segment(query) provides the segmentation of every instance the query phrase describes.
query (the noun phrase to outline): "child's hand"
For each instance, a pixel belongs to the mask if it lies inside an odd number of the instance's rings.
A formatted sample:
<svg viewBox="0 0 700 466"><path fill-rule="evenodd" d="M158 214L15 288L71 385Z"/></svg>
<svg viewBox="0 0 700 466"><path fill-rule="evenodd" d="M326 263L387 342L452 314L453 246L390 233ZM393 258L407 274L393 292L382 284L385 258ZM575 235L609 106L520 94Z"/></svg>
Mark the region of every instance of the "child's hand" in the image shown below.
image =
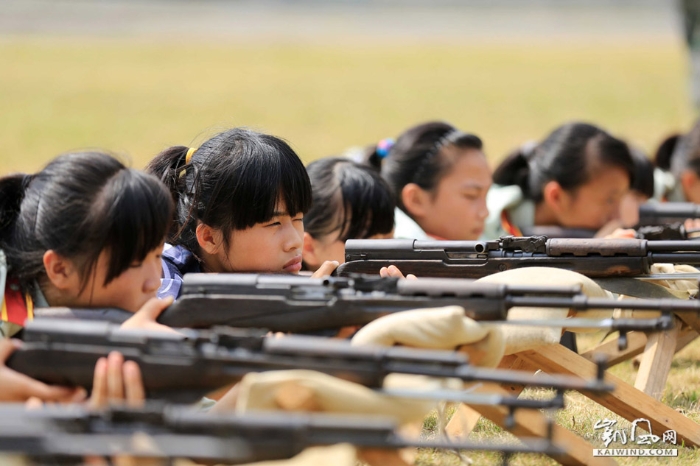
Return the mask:
<svg viewBox="0 0 700 466"><path fill-rule="evenodd" d="M633 229L626 229L618 228L611 233L605 236L604 239L632 239L636 238L636 231Z"/></svg>
<svg viewBox="0 0 700 466"><path fill-rule="evenodd" d="M324 261L324 263L312 274L311 278L321 278L330 275L339 265L339 261Z"/></svg>
<svg viewBox="0 0 700 466"><path fill-rule="evenodd" d="M7 339L0 339L0 388L0 402L20 402L28 400L30 398L37 398L43 401L72 402L76 402L83 401L86 397L86 391L80 387L72 388L54 386L50 386L8 368L5 364L10 355L16 348L19 342Z"/></svg>
<svg viewBox="0 0 700 466"><path fill-rule="evenodd" d="M94 374L92 395L88 403L92 409L100 409L114 404L118 405L125 404L132 407L142 407L145 400L145 389L143 385L140 368L134 361L125 361L122 355L117 352L111 352L107 358L101 358L97 361Z"/></svg>
<svg viewBox="0 0 700 466"><path fill-rule="evenodd" d="M178 333L177 331L165 325L161 324L156 321L158 317L174 300L171 296L163 299L155 298L150 299L131 317L121 325L121 329L141 329L167 332L172 333Z"/></svg>
<svg viewBox="0 0 700 466"><path fill-rule="evenodd" d="M412 274L408 274L405 278L401 271L394 265L390 265L389 267L382 267L379 273L382 278L386 278L391 277L397 278L416 279L416 276Z"/></svg>
<svg viewBox="0 0 700 466"><path fill-rule="evenodd" d="M686 230L696 230L700 229L700 219L686 219L684 222L684 226Z"/></svg>

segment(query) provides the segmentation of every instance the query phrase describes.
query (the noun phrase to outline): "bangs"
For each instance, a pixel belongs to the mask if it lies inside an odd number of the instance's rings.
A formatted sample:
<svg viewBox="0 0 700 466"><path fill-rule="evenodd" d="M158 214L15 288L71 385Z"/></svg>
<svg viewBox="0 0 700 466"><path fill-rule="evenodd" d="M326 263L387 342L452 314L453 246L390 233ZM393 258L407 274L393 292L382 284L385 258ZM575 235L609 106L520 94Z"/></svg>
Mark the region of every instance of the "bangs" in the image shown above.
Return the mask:
<svg viewBox="0 0 700 466"><path fill-rule="evenodd" d="M95 229L94 233L100 235L104 239L103 244L109 249L109 262L104 286L126 271L132 264L142 262L150 252L162 244L168 231L173 208L172 199L166 187L153 176L131 169L125 169L116 174L105 187L94 206L95 217L106 219L100 228Z"/></svg>
<svg viewBox="0 0 700 466"><path fill-rule="evenodd" d="M235 149L241 151L226 168L225 182L220 182L218 187L220 191L211 198L223 197L227 200L223 203L230 210L226 215L230 220L221 222L225 229L242 230L270 220L280 209L280 201L284 202L284 210L291 216L308 212L312 198L310 181L304 165L288 144L278 138L261 134L252 144L240 145ZM222 190L226 190L230 194L224 194ZM208 209L214 208L215 202Z"/></svg>

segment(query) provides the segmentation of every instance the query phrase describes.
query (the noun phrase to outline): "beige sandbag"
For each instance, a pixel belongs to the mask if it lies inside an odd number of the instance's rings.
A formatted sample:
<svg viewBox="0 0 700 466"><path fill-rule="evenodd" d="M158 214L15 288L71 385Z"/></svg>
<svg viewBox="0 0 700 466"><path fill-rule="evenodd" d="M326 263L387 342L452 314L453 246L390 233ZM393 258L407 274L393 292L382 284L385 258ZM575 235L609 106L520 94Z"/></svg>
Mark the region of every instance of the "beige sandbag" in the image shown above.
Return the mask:
<svg viewBox="0 0 700 466"><path fill-rule="evenodd" d="M283 460L265 461L245 464L240 466L324 466L328 465L339 466L356 466L358 462L358 449L352 445L348 444L337 444L337 445L318 447L311 447L304 450L292 458ZM174 466L201 466L201 464L185 459L174 459Z"/></svg>
<svg viewBox="0 0 700 466"><path fill-rule="evenodd" d="M583 293L590 297L611 298L611 294L603 289L588 277L568 270L548 267L526 267L501 272L481 278L476 282L505 284L571 286L580 285ZM549 344L555 344L559 342L563 328L559 327L537 327L506 325L501 326L505 341L505 348L504 353L507 355ZM570 315L570 309L562 308L513 307L508 314L508 320L539 320L562 319ZM596 319L609 317L613 315L613 310L588 310L579 314L580 317ZM572 331L579 332L586 331L586 329L573 329Z"/></svg>
<svg viewBox="0 0 700 466"><path fill-rule="evenodd" d="M698 289L698 280L683 279L685 280L652 280L641 283L643 285L653 284L663 288L672 295L680 299L688 299L697 293ZM655 274L697 273L699 273L698 269L688 265L660 264L653 264L650 269L650 273ZM651 318L660 315L660 311L630 310L617 310L615 314L615 318ZM621 295L620 299L626 300L641 299L635 297Z"/></svg>
<svg viewBox="0 0 700 466"><path fill-rule="evenodd" d="M271 411L283 410L288 411L322 412L354 414L369 414L394 418L401 424L420 421L437 405L432 401L403 399L380 394L366 387L317 372L305 370L292 370L288 371L274 371L256 374L252 373L245 376L238 386L238 392L234 410L238 413L260 410ZM218 404L217 410L225 409L224 405L227 401L225 396Z"/></svg>
<svg viewBox="0 0 700 466"><path fill-rule="evenodd" d="M487 367L495 367L502 359L504 348L504 339L498 326L491 323L476 322L464 315L464 309L458 306L448 306L442 308L422 309L391 314L371 322L358 331L352 340L352 345L357 346L371 345L388 346L398 345L421 348L448 350L460 349L468 354L472 365Z"/></svg>
<svg viewBox="0 0 700 466"><path fill-rule="evenodd" d="M680 298L687 299L694 295L698 290L698 280L691 280L658 280L650 281L650 283L654 283L665 288ZM697 273L699 273L699 270L689 265L659 264L653 264L650 269L650 273L655 274Z"/></svg>

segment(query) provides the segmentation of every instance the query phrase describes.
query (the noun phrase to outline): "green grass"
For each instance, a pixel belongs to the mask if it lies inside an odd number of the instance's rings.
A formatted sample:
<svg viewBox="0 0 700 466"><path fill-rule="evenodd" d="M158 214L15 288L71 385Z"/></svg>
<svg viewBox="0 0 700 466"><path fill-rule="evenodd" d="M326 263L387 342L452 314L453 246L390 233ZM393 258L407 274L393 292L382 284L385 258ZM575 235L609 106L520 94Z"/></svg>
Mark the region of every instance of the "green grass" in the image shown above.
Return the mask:
<svg viewBox="0 0 700 466"><path fill-rule="evenodd" d="M596 122L650 150L669 132L688 128L693 117L687 95L685 55L679 41L545 44L541 42L407 45L383 43L333 44L325 45L192 42L154 42L107 39L0 37L0 63L4 64L0 79L0 140L3 146L0 171L34 170L60 152L76 148L101 147L130 155L135 167L142 167L153 155L171 144L196 144L218 129L242 124L287 138L306 162L396 134L413 124L430 119L444 119L483 137L488 155L495 161L521 142L542 137L553 127L567 120L582 119Z"/></svg>
<svg viewBox="0 0 700 466"><path fill-rule="evenodd" d="M675 356L662 400L666 404L687 416L695 422L700 422L700 407L697 402L700 383L700 372L697 368L700 364L700 340L696 340ZM597 421L605 419L618 420L615 429L625 429L629 435L631 423L576 392L568 392L565 396L566 408L555 412L553 416L556 423L575 433L589 442L596 448L604 448L600 431L593 428ZM675 458L614 458L622 466L683 465L700 464L700 449L683 448L679 446L679 456ZM482 417L468 439L510 443L517 442L513 436ZM416 465L422 466L437 465L448 466L456 466L461 464L459 460L453 453L428 450L420 451ZM543 455L520 454L512 456L510 464L520 466L554 465L559 463ZM465 452L466 456L476 465L500 464L502 455L491 452ZM611 373L632 385L637 374L630 360L612 368ZM439 436L437 413L434 413L424 421L423 434L429 437ZM592 335L579 335L579 351L585 351L599 343L600 334ZM521 396L529 398L540 398L551 397L555 392L541 389L526 389ZM625 447L618 443L612 443L611 447ZM447 418L452 413L447 411Z"/></svg>

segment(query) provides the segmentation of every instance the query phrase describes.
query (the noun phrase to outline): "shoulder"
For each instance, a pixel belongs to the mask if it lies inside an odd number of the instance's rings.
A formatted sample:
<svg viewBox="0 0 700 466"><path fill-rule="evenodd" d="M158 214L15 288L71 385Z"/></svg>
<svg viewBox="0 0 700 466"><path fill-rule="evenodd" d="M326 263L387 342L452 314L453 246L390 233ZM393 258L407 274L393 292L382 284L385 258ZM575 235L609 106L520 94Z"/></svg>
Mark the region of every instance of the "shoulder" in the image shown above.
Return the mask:
<svg viewBox="0 0 700 466"><path fill-rule="evenodd" d="M421 227L409 216L398 207L395 210L395 226L394 237L397 238L408 239L429 240L431 239Z"/></svg>
<svg viewBox="0 0 700 466"><path fill-rule="evenodd" d="M170 296L174 298L178 298L182 287L183 277L186 273L196 273L201 272L201 268L197 259L189 250L182 246L178 245L171 245L166 242L162 256L162 272L161 285L157 293L158 298L164 298Z"/></svg>
<svg viewBox="0 0 700 466"><path fill-rule="evenodd" d="M519 186L513 185L493 185L487 194L486 201L489 213L485 223L485 228L481 238L486 239L495 239L505 234L505 230L502 227L502 222L501 217L503 211L513 209L517 207L525 201L522 190Z"/></svg>

